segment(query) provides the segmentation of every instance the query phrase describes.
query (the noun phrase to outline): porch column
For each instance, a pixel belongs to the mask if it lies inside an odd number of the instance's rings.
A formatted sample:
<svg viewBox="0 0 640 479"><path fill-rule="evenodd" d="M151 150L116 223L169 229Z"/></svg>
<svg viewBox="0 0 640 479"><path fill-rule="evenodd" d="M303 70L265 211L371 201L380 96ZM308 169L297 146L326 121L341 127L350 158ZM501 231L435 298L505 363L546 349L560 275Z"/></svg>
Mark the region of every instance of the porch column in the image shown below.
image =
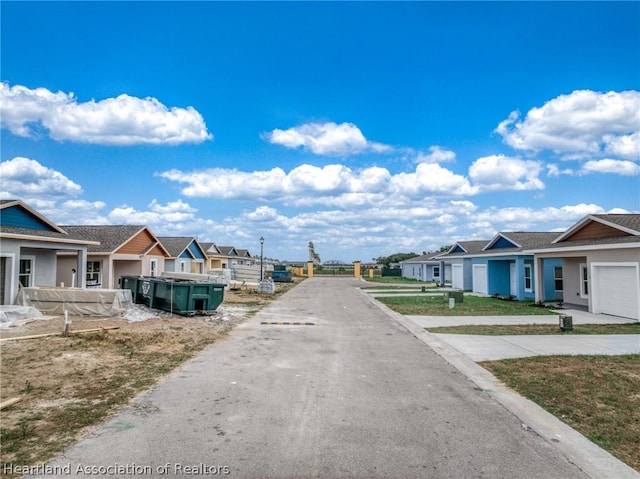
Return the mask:
<svg viewBox="0 0 640 479"><path fill-rule="evenodd" d="M76 278L76 285L70 285L73 287L83 288L82 289L86 288L87 257L87 253L86 249L81 249L77 251Z"/></svg>
<svg viewBox="0 0 640 479"><path fill-rule="evenodd" d="M441 260L440 263L440 277L441 287L444 287L446 278L445 277L445 264L444 260Z"/></svg>
<svg viewBox="0 0 640 479"><path fill-rule="evenodd" d="M534 278L534 294L535 302L539 302L544 301L544 289L543 258L542 258L534 254L534 268L533 272Z"/></svg>

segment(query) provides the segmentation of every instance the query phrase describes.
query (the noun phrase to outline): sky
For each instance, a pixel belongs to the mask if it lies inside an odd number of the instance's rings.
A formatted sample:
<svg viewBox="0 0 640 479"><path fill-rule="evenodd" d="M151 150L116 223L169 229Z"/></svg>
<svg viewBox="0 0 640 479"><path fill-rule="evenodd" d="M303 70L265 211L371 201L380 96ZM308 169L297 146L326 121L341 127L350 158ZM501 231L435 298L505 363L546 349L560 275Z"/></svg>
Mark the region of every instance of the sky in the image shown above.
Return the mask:
<svg viewBox="0 0 640 479"><path fill-rule="evenodd" d="M418 2L163 2L4 2L0 3L1 30L0 71L0 199L21 199L56 224L142 224L159 236L187 236L260 254L259 237L264 237L264 256L291 261L309 260L309 241L322 260L363 261L400 252L426 253L463 240L489 240L499 231L563 231L590 213L640 213L640 2Z"/></svg>

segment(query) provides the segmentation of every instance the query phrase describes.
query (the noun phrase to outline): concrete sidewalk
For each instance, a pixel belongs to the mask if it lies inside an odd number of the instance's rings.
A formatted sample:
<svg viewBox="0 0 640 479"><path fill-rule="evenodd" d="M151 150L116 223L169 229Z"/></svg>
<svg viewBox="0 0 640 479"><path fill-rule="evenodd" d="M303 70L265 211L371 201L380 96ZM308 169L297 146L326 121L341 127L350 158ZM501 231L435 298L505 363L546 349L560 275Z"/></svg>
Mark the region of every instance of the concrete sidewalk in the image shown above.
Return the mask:
<svg viewBox="0 0 640 479"><path fill-rule="evenodd" d="M640 354L640 334L614 335L503 335L499 336L458 334L447 334L433 333L440 339L474 361L481 361L547 355L582 355L601 354L608 355L631 354ZM541 324L558 325L559 316L553 315L503 316L405 316L420 327L427 329L444 326L483 325L510 325ZM576 310L561 310L562 313L572 316L574 324L580 325L589 324L627 324L636 322L634 320L603 315L598 315Z"/></svg>
<svg viewBox="0 0 640 479"><path fill-rule="evenodd" d="M640 335L631 334L625 335L521 335L500 336L448 334L435 334L440 339L474 361L482 361L548 355L607 355L640 354Z"/></svg>

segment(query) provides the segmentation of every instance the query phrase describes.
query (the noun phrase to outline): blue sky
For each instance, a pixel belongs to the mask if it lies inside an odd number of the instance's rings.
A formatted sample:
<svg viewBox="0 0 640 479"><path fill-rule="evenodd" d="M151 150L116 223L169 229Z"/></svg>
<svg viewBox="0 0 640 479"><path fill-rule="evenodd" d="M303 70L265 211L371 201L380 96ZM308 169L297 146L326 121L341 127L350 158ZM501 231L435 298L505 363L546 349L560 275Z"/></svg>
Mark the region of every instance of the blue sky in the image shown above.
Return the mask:
<svg viewBox="0 0 640 479"><path fill-rule="evenodd" d="M365 261L395 253L432 251L458 240L489 239L498 231L561 231L589 213L640 212L640 3L633 2L1 2L0 198L20 198L58 224L146 224L159 236L187 236L259 252L259 236L265 237L265 255L285 260L307 260L307 243L312 240L322 260Z"/></svg>

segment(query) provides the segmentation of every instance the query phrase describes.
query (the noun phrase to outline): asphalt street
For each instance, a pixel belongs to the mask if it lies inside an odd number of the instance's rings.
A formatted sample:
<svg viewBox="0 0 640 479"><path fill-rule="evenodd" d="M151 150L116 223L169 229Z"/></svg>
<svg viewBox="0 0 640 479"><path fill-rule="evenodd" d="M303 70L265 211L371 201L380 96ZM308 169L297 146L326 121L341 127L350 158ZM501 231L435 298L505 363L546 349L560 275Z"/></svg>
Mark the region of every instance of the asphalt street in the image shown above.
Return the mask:
<svg viewBox="0 0 640 479"><path fill-rule="evenodd" d="M315 277L301 283L168 377L48 465L46 472L32 477L204 477L265 478L561 478L566 479L590 477L551 441L541 436L401 324L358 290L359 282L353 279ZM286 325L281 322L305 322L313 325Z"/></svg>

